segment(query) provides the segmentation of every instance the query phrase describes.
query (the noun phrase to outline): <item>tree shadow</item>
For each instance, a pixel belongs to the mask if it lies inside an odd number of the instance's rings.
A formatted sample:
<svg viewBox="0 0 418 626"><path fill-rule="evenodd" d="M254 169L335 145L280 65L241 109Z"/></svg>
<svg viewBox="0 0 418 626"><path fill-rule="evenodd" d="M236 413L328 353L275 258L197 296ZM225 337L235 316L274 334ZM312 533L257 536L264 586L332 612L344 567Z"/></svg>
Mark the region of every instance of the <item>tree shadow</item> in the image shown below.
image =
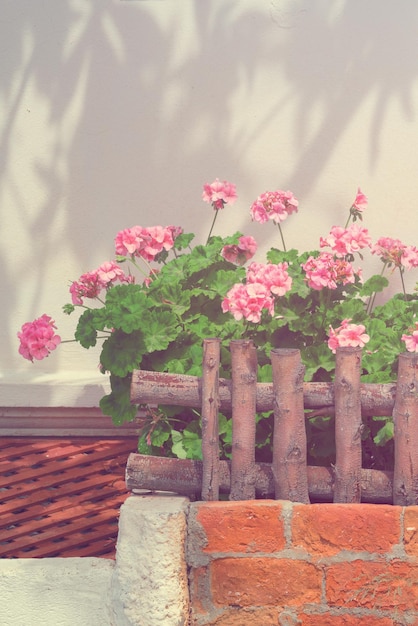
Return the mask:
<svg viewBox="0 0 418 626"><path fill-rule="evenodd" d="M339 2L340 10L331 15L328 3L303 0L292 2L272 1L268 9L263 3L242 9L240 3L204 2L187 3L187 31L183 25L185 15L163 3L145 2L39 3L23 0L2 6L2 44L7 53L1 56L0 93L8 111L0 135L0 183L13 199L14 221L2 214L3 248L0 252L2 305L0 315L3 369L18 368L15 332L22 322L44 313L38 309L45 294L53 292L60 306L68 297L67 282L78 276L62 276L62 258L77 259L81 273L97 266L112 254L111 243L117 231L134 224L179 223L192 232L202 228L202 214L199 203L202 184L217 176L231 179L249 194L254 192L257 175L244 157L267 132L264 146L269 153L273 142L277 143L278 179L270 184L293 189L302 200L325 169L341 137L368 99L373 103L363 143L373 170L380 148L380 136L391 99L398 98L406 116L413 120L412 91L418 72L416 33L418 5L412 0L404 2L401 11L389 3L370 0L366 7L357 0ZM42 192L42 202L35 208L16 169L16 138L22 142L31 181L36 180ZM298 156L291 174L281 178L280 161L286 158L281 143L290 106L293 118L293 134ZM26 115L35 128L46 124L51 130L43 150L41 136L34 147L16 133ZM264 110L257 110L258 71L264 68L272 78L267 92L263 94ZM27 98L32 89L47 103L48 119ZM19 255L10 263L10 243L20 241ZM45 281L45 272L56 264L55 284ZM249 225L249 216L237 214L237 230ZM15 310L25 304L24 318L16 324ZM45 366L49 372L61 366L55 357ZM209 226L212 216L209 212L203 218ZM284 73L288 89L282 91ZM264 160L260 143L260 169ZM24 232L14 232L18 223ZM165 16L157 5L167 8Z"/></svg>

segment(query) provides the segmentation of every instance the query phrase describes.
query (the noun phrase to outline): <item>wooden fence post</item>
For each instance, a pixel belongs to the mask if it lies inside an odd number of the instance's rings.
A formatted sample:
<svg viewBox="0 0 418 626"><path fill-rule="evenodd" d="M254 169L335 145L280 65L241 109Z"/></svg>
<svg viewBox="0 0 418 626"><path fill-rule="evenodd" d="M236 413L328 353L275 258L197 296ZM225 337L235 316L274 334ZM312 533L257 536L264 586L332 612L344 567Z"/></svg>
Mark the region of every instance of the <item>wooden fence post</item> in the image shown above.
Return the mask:
<svg viewBox="0 0 418 626"><path fill-rule="evenodd" d="M303 387L305 369L301 362L300 351L295 349L275 349L270 352L273 374L274 414L273 454L272 470L274 478L276 499L289 500L295 502L309 503L307 468L307 447L304 408Z"/></svg>
<svg viewBox="0 0 418 626"><path fill-rule="evenodd" d="M256 478L255 463L256 402L257 362L256 349L252 341L246 340L235 340L230 343L231 356L232 402L232 447L230 500L243 500L255 498L255 482Z"/></svg>
<svg viewBox="0 0 418 626"><path fill-rule="evenodd" d="M393 414L394 426L394 451L393 504L405 506L418 504L418 353L404 353L399 355L398 368L397 389Z"/></svg>
<svg viewBox="0 0 418 626"><path fill-rule="evenodd" d="M362 426L360 392L361 354L361 348L355 347L344 347L336 349L335 392L335 435L336 453L334 503L357 503L361 501L361 479L362 445L361 440Z"/></svg>
<svg viewBox="0 0 418 626"><path fill-rule="evenodd" d="M203 343L202 391L201 425L202 429L202 459L203 463L202 484L202 492L201 496L203 501L219 500L219 428L218 417L219 399L218 395L219 381L220 349L220 339L205 339Z"/></svg>

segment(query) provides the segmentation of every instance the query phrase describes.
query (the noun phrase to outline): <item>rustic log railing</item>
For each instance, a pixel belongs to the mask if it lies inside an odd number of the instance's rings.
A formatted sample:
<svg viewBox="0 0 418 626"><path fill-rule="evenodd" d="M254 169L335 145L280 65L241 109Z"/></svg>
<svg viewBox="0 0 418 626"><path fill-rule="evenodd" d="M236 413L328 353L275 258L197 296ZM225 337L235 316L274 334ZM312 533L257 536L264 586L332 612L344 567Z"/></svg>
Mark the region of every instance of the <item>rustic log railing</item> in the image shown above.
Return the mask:
<svg viewBox="0 0 418 626"><path fill-rule="evenodd" d="M337 348L335 379L333 383L303 383L304 370L298 350L278 349L271 352L273 383L257 383L256 350L250 340L231 341L231 380L219 379L220 340L206 339L204 345L202 377L139 371L132 373L131 401L136 404L168 404L202 409L202 461L165 458L130 454L126 474L128 488L170 491L200 497L204 500L218 500L220 493L229 493L229 499L241 500L265 497L301 502L319 501L392 503L399 505L418 505L418 353L403 353L399 358L397 382L392 384L360 384L361 362L361 348ZM362 416L394 416L394 472L362 468L361 448ZM328 468L307 465L305 420L306 410L312 415L335 416L335 436L336 458L335 466ZM271 464L255 463L255 415L257 411L274 411L273 460ZM232 413L232 448L231 461L219 460L218 425L218 411Z"/></svg>

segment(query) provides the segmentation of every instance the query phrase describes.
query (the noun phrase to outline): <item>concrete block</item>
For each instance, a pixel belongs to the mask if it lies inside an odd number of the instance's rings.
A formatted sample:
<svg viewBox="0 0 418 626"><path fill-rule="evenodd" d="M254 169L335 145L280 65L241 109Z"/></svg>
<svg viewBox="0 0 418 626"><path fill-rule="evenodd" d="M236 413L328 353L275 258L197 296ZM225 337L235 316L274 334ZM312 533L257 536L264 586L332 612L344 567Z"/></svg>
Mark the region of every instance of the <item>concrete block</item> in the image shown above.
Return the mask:
<svg viewBox="0 0 418 626"><path fill-rule="evenodd" d="M115 569L112 584L113 623L118 626L186 626L189 618L189 597L186 561L185 557L186 517L189 500L181 495L131 495L121 507Z"/></svg>

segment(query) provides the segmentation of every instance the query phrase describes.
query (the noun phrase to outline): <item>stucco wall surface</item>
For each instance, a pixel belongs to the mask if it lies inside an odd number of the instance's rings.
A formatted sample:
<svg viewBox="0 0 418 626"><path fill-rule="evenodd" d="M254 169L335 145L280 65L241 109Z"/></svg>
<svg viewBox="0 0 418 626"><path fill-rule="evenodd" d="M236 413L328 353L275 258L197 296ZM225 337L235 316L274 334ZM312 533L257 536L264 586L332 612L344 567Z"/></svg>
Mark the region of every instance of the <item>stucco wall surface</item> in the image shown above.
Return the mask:
<svg viewBox="0 0 418 626"><path fill-rule="evenodd" d="M23 323L46 313L55 319L62 339L73 338L76 319L63 313L60 307L70 300L69 283L114 257L114 237L118 231L132 226L181 225L200 243L206 241L214 211L201 200L202 186L218 177L236 183L239 201L222 212L214 234L228 235L238 230L257 239L262 262L267 247L280 245L276 227L251 223L249 208L257 196L267 190L290 189L299 200L299 211L283 224L287 247L313 251L334 224L343 226L359 185L370 200L364 221L374 241L381 236L397 237L410 245L418 243L416 153L418 138L418 3L414 0L398 2L339 0L242 0L233 3L222 0L61 0L2 2L0 74L0 266L0 382L3 406L31 400L36 406L92 406L103 394L103 377L98 372L100 345L87 351L72 343L62 344L51 357L34 365L17 355L17 332ZM366 254L364 277L382 269L379 259ZM78 376L77 397L65 386ZM416 284L416 271L407 274L408 289ZM399 276L391 277L393 291L401 291Z"/></svg>
<svg viewBox="0 0 418 626"><path fill-rule="evenodd" d="M111 582L114 564L111 560L95 558L47 558L45 559L3 559L0 564L0 625L8 626L110 626L111 608L109 603Z"/></svg>

